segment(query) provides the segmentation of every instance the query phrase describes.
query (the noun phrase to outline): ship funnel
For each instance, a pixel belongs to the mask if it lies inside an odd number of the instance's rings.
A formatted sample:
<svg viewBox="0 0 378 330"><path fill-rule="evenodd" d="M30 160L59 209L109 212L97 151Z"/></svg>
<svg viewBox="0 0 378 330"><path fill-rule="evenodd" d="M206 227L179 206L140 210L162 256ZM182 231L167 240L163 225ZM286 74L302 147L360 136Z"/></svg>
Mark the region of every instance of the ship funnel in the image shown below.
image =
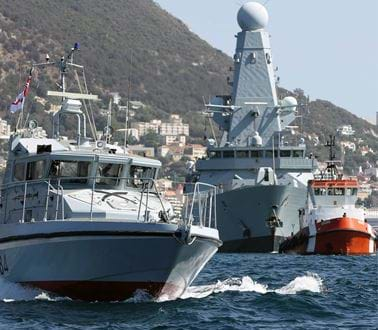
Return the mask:
<svg viewBox="0 0 378 330"><path fill-rule="evenodd" d="M237 16L238 23L243 31L251 31L256 30L263 29L267 26L269 18L268 13L266 9L262 4L255 2L246 2L240 9Z"/></svg>

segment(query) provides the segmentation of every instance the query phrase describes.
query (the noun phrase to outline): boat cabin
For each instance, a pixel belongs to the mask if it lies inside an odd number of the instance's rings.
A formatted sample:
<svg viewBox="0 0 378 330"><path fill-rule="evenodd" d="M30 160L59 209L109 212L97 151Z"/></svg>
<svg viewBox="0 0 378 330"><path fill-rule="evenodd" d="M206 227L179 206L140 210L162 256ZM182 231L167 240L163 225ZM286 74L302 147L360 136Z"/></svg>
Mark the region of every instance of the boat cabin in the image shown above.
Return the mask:
<svg viewBox="0 0 378 330"><path fill-rule="evenodd" d="M355 205L356 201L357 201L358 183L356 179L337 179L333 180L309 180L309 195L312 201L314 206L320 205L325 206Z"/></svg>

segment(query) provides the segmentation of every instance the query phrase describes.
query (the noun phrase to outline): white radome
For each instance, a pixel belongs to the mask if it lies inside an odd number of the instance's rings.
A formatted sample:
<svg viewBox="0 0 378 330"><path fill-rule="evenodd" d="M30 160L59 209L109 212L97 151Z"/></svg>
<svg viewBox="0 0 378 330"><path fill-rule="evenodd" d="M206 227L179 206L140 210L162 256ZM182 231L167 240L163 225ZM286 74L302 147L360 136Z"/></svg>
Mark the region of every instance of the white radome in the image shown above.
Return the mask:
<svg viewBox="0 0 378 330"><path fill-rule="evenodd" d="M263 29L267 26L269 18L268 13L266 9L262 4L255 2L246 2L240 9L237 16L238 23L242 30L247 31Z"/></svg>
<svg viewBox="0 0 378 330"><path fill-rule="evenodd" d="M292 96L288 96L284 98L281 102L281 106L286 107L293 107L295 109L298 104L297 100L293 97Z"/></svg>

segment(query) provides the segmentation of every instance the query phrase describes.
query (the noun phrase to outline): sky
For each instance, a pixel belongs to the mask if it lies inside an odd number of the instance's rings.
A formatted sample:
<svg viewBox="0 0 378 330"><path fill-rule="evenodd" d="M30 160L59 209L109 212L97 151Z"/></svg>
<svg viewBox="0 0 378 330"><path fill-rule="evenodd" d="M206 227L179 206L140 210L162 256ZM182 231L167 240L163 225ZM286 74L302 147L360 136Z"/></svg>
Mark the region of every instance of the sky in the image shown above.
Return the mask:
<svg viewBox="0 0 378 330"><path fill-rule="evenodd" d="M266 5L270 17L267 29L270 33L274 65L279 67L280 86L289 89L302 88L311 100L319 99L328 100L363 118L375 123L375 117L378 110L378 0L263 0L256 1ZM232 56L235 48L235 34L240 31L236 18L239 8L247 0L155 0L161 7L180 19L195 33L214 47Z"/></svg>

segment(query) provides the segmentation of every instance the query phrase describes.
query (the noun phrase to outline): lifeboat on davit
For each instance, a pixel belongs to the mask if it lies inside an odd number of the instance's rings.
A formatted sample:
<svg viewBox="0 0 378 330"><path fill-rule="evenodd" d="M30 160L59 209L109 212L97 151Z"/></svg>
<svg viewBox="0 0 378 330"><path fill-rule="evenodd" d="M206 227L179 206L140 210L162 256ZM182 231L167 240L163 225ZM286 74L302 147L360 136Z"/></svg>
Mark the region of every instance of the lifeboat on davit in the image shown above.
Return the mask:
<svg viewBox="0 0 378 330"><path fill-rule="evenodd" d="M371 254L376 252L376 233L372 227L364 218L364 210L355 206L357 200L358 182L356 178L343 178L342 174L338 174L335 162L331 157L331 161L327 162L327 166L326 170L313 180L308 181L307 201L305 208L299 210L300 231L283 242L280 246L280 253L316 254L331 255L362 255Z"/></svg>

